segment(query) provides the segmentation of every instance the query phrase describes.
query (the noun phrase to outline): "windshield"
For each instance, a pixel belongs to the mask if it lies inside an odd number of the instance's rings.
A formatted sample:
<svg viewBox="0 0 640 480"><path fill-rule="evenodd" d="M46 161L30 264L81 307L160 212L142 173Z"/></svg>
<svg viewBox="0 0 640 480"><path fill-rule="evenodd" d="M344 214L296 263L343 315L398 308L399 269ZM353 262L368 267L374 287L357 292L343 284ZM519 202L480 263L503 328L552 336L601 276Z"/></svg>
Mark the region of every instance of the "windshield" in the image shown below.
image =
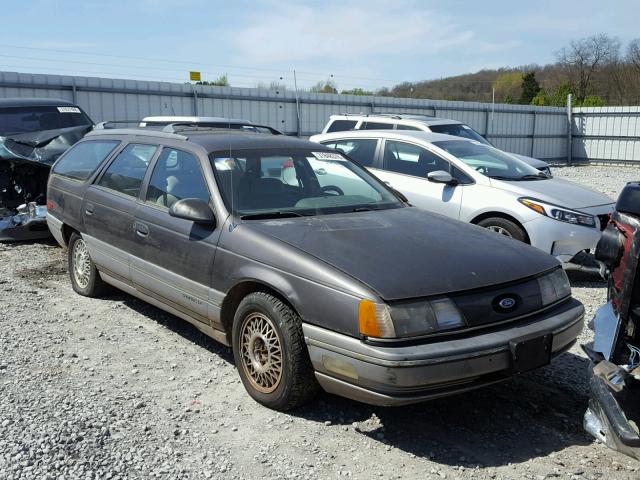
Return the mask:
<svg viewBox="0 0 640 480"><path fill-rule="evenodd" d="M6 136L24 133L29 133L47 130L52 130L87 125L93 125L91 121L78 107L68 106L28 106L23 107L12 107L0 108L0 136Z"/></svg>
<svg viewBox="0 0 640 480"><path fill-rule="evenodd" d="M462 140L452 140L435 142L433 144L456 157L475 170L491 178L503 180L532 180L549 178L544 174L524 162L494 148L480 143Z"/></svg>
<svg viewBox="0 0 640 480"><path fill-rule="evenodd" d="M432 132L450 135L460 137L471 139L486 145L492 145L487 140L469 126L462 124L444 124L440 125L430 125L429 127Z"/></svg>
<svg viewBox="0 0 640 480"><path fill-rule="evenodd" d="M209 156L227 208L242 218L267 218L281 216L304 216L402 207L402 203L389 190L384 184L337 152L302 150L267 149L263 150L240 150L228 152L214 152Z"/></svg>

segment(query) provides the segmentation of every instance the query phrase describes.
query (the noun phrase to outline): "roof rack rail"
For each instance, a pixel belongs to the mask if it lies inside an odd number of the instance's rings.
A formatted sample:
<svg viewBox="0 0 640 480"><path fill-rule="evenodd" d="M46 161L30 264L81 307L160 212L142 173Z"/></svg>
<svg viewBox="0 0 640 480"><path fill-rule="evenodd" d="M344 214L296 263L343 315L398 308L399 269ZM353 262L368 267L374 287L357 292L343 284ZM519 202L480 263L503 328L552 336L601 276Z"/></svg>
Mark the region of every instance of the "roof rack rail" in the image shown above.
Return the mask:
<svg viewBox="0 0 640 480"><path fill-rule="evenodd" d="M112 129L117 127L115 127L110 125L123 124L139 124L139 120L108 120L110 121L105 121L97 123L94 127L94 130L107 129Z"/></svg>
<svg viewBox="0 0 640 480"><path fill-rule="evenodd" d="M118 135L116 134L154 137L167 138L178 140L188 140L187 136L156 130L141 128L105 128L99 124L91 131L84 136Z"/></svg>
<svg viewBox="0 0 640 480"><path fill-rule="evenodd" d="M234 124L240 128L230 128L223 125L219 126L211 126L203 125L197 122L174 122L166 125L161 129L162 132L169 133L173 133L189 131L227 131L225 132L233 131L255 133L261 133L254 130L260 128L268 130L272 135L282 135L284 133L270 126L250 123L244 124L233 122L229 122L229 124Z"/></svg>

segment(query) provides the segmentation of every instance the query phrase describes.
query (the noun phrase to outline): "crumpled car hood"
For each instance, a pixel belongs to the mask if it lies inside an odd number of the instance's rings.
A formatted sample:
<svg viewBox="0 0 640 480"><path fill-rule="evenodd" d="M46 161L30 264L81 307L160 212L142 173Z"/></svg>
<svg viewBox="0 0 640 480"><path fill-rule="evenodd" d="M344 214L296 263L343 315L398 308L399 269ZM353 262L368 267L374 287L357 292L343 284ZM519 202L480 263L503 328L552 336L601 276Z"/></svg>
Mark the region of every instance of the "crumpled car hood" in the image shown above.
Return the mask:
<svg viewBox="0 0 640 480"><path fill-rule="evenodd" d="M71 127L60 129L9 135L4 137L0 135L0 160L21 161L26 161L33 162L48 166L51 166L59 156L63 153L71 146L81 139L86 133L92 129L92 125L83 125L81 126Z"/></svg>

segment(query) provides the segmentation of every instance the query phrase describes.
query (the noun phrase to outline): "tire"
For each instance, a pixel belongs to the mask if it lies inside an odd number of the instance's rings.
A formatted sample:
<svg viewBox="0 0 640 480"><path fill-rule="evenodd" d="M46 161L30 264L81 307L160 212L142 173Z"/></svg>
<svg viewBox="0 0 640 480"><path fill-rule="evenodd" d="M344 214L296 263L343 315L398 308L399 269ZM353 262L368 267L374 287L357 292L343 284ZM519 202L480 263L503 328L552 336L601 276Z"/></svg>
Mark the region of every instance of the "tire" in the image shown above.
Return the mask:
<svg viewBox="0 0 640 480"><path fill-rule="evenodd" d="M525 232L522 228L512 221L499 217L491 217L480 221L477 225L486 228L495 232L522 242L527 242L527 237Z"/></svg>
<svg viewBox="0 0 640 480"><path fill-rule="evenodd" d="M71 282L74 291L81 295L89 297L97 297L103 294L107 290L106 285L100 277L99 273L95 265L91 259L84 239L78 234L74 232L70 238L68 246L68 269ZM79 267L79 263L83 263L83 266Z"/></svg>
<svg viewBox="0 0 640 480"><path fill-rule="evenodd" d="M299 407L311 401L317 394L319 389L305 344L300 318L290 307L274 296L265 292L255 292L246 296L240 303L235 313L232 330L232 342L235 363L244 386L251 397L259 403L269 408L284 411Z"/></svg>

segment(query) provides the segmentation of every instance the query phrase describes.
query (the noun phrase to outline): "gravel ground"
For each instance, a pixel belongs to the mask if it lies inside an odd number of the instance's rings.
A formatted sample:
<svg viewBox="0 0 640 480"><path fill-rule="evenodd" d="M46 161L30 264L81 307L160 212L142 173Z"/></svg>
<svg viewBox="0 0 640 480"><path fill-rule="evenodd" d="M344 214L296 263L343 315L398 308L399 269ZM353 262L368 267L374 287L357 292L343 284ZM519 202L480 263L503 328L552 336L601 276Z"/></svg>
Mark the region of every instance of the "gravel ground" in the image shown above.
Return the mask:
<svg viewBox="0 0 640 480"><path fill-rule="evenodd" d="M51 243L0 244L0 479L219 478L231 479L300 478L542 479L547 478L640 479L640 464L606 448L585 435L580 424L587 400L586 360L577 347L544 368L507 382L468 394L414 406L393 409L372 407L325 394L305 408L286 414L273 412L254 403L243 389L233 365L232 354L181 320L117 291L105 299L87 299L73 293L67 277L65 251ZM556 176L572 179L615 196L627 180L640 177L640 170L614 167L556 168ZM574 295L586 304L588 318L605 300L605 284L583 272L571 273ZM588 341L592 335L586 329L579 341Z"/></svg>

